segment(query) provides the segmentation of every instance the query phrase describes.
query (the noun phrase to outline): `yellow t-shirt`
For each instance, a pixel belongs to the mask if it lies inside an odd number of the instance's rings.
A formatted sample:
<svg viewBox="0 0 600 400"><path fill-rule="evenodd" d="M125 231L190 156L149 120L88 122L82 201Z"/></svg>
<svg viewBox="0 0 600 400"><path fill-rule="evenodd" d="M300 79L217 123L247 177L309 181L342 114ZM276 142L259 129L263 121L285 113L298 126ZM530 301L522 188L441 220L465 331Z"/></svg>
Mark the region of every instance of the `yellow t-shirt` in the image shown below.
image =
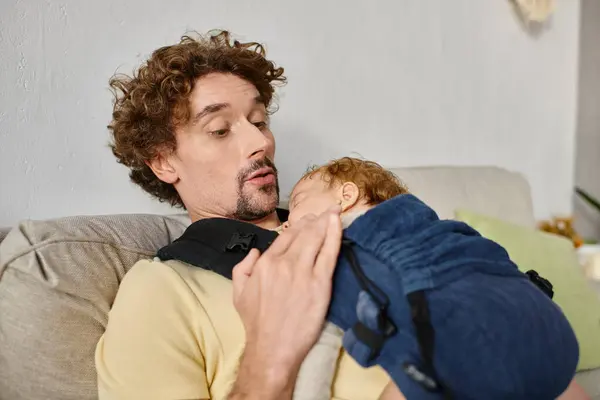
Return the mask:
<svg viewBox="0 0 600 400"><path fill-rule="evenodd" d="M225 399L235 381L238 363L243 351L245 337L244 328L232 302L232 286L231 281L215 273L175 261L164 262L145 260L139 262L125 275L109 316L108 326L96 349L96 361L100 400L124 399L128 400L145 399L181 400L186 399ZM378 367L363 369L343 351L338 364L333 386L333 398L342 400L369 400L378 398L389 380L384 371Z"/></svg>

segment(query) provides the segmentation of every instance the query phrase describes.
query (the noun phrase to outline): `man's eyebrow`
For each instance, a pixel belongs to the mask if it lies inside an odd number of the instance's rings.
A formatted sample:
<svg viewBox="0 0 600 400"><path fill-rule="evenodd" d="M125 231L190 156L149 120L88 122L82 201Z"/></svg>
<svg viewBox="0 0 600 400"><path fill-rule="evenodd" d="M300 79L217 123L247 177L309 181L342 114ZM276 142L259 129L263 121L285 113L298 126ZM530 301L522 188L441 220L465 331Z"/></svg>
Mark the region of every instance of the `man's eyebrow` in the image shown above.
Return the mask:
<svg viewBox="0 0 600 400"><path fill-rule="evenodd" d="M196 114L192 120L192 125L196 124L199 120L210 114L215 113L223 109L230 107L231 106L227 103L215 103L217 104L212 104L205 107L199 112Z"/></svg>
<svg viewBox="0 0 600 400"><path fill-rule="evenodd" d="M215 103L217 104L212 104L205 107L199 112L196 114L192 120L192 125L196 124L199 120L210 114L215 113L231 106L229 103ZM256 104L265 104L264 98L260 95L257 95L254 99Z"/></svg>
<svg viewBox="0 0 600 400"><path fill-rule="evenodd" d="M266 105L265 99L264 99L262 95L258 94L254 99L255 103L257 104L261 104Z"/></svg>

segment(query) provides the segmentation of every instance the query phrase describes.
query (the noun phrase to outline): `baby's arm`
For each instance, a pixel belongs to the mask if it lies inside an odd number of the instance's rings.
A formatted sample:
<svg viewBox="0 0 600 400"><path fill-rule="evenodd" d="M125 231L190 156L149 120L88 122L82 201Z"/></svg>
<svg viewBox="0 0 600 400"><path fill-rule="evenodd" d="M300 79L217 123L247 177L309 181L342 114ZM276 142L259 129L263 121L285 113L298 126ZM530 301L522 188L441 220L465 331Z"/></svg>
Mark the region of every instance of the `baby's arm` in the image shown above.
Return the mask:
<svg viewBox="0 0 600 400"><path fill-rule="evenodd" d="M331 391L334 374L342 345L343 331L329 322L326 322L323 330L319 339L310 351L302 364L297 378L293 395L293 400L329 400L332 398Z"/></svg>

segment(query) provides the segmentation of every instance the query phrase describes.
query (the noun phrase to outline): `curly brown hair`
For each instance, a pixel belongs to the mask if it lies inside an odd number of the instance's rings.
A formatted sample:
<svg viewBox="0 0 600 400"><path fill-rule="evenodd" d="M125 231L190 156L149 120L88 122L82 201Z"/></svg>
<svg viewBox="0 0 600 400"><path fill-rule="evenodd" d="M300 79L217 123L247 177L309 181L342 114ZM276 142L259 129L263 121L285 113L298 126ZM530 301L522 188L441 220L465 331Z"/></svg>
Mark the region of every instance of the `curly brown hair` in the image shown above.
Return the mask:
<svg viewBox="0 0 600 400"><path fill-rule="evenodd" d="M161 48L153 52L150 58L131 76L119 74L112 77L109 83L115 97L111 123L108 127L112 137L111 148L118 162L130 168L130 179L162 202L167 202L174 206L185 207L174 186L158 179L146 163L154 158L161 152L176 150L175 129L187 123L190 117L189 98L198 79L210 73L216 72L233 74L253 84L256 88L270 113L275 111L272 104L275 85L285 83L284 70L266 58L266 51L261 44L255 42L241 43L233 39L228 31L218 31L212 34L195 38L189 35L183 36L179 43Z"/></svg>
<svg viewBox="0 0 600 400"><path fill-rule="evenodd" d="M402 181L393 173L386 169L376 162L363 160L351 157L344 157L339 159L333 160L324 165L310 167L306 174L301 179L313 178L317 175L330 185L341 184L345 182L353 182L358 186L361 197L370 205L377 205L398 195L408 193L408 189Z"/></svg>

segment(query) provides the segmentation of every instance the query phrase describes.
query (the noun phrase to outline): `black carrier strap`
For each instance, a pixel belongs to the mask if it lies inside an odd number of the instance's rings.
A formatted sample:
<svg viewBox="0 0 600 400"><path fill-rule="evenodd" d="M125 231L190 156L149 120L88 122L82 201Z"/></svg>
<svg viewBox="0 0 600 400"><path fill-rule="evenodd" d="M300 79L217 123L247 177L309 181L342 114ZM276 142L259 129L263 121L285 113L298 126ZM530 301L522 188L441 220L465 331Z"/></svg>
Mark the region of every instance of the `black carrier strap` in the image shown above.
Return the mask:
<svg viewBox="0 0 600 400"><path fill-rule="evenodd" d="M407 294L407 299L411 309L411 314L412 320L420 350L421 357L423 361L423 368L410 364L404 364L404 371L414 380L419 383L426 389L430 391L441 391L445 399L452 399L451 394L447 388L441 385L434 368L433 362L435 335L433 327L431 324L428 304L425 292L421 290Z"/></svg>
<svg viewBox="0 0 600 400"><path fill-rule="evenodd" d="M553 287L550 281L542 277L534 270L529 270L525 273L531 281L541 290L552 299L554 294Z"/></svg>
<svg viewBox="0 0 600 400"><path fill-rule="evenodd" d="M264 229L248 223L222 218L213 218L200 220L190 225L181 237L158 251L157 255L162 261L179 260L201 268L213 271L231 280L233 267L242 260L253 247L263 252L268 248L278 235L276 232Z"/></svg>
<svg viewBox="0 0 600 400"><path fill-rule="evenodd" d="M387 308L389 304L389 300L386 294L375 284L368 278L358 260L353 248L354 244L351 240L343 239L341 248L341 252L348 262L353 273L356 278L361 289L370 295L371 299L376 303L379 309L377 326L376 330L369 328L360 321L356 322L352 329L358 340L359 340L370 348L370 354L369 359L372 360L378 356L386 340L397 332L397 328L387 315Z"/></svg>

